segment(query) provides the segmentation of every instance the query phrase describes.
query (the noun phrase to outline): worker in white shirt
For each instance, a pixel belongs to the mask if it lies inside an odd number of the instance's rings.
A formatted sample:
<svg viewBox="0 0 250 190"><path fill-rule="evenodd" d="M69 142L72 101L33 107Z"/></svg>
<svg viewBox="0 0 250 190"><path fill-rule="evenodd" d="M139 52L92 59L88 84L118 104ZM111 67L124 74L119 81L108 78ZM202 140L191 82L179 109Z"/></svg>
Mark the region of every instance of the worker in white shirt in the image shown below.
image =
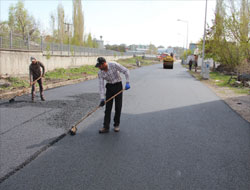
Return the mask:
<svg viewBox="0 0 250 190"><path fill-rule="evenodd" d="M125 90L128 90L130 88L129 79L129 70L123 66L117 63L111 62L107 63L105 59L106 58L100 57L97 59L96 68L97 66L100 70L98 73L99 83L99 87L100 95L101 99L100 106L104 106L105 104L105 96L104 79L106 82L106 100L113 96L122 90L123 90L122 84L122 80L119 73L123 73L125 75L126 81ZM115 108L114 125L114 129L115 133L120 131L119 124L120 126L120 120L122 105L122 93L121 93L115 97ZM99 131L99 133L105 133L109 132L110 126L111 114L113 102L113 99L106 103L104 121L103 126Z"/></svg>

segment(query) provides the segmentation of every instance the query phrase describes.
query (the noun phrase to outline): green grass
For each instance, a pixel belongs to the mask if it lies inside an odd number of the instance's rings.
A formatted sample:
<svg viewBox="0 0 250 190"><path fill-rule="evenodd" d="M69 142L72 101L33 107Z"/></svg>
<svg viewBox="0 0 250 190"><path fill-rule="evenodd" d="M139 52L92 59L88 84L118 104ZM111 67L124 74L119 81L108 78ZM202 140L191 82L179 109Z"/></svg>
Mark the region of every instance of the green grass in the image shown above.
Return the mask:
<svg viewBox="0 0 250 190"><path fill-rule="evenodd" d="M14 77L10 77L9 79L8 77L8 82L12 83L11 84L11 86L9 87L6 88L16 88L25 87L29 87L29 82L20 78Z"/></svg>
<svg viewBox="0 0 250 190"><path fill-rule="evenodd" d="M230 84L234 83L235 81L235 79L232 79L230 83L229 85L228 83L228 82L231 76L222 74L223 73L215 72L210 72L210 77L214 82L217 85L223 87L231 87L231 85Z"/></svg>
<svg viewBox="0 0 250 190"><path fill-rule="evenodd" d="M98 69L93 66L89 65L85 65L78 68L63 69L63 68L53 70L55 71L47 72L45 75L46 78L49 79L75 79L82 78L84 74L85 75L97 75L98 71Z"/></svg>
<svg viewBox="0 0 250 190"><path fill-rule="evenodd" d="M225 75L221 73L217 72L210 72L210 79L212 79L212 82L216 84L217 86L224 87L228 87L236 93L243 94L249 94L249 88L243 87L243 85L239 87L234 87L230 84L233 84L236 80L237 79L232 79L229 85L228 82L231 76L229 75Z"/></svg>
<svg viewBox="0 0 250 190"><path fill-rule="evenodd" d="M227 87L232 90L236 93L241 94L250 94L250 89L242 85L238 87L231 86L233 85L236 80L237 79L232 78L229 84L228 83L228 82L231 76L230 75L226 75L218 72L210 72L210 81L217 86L222 87ZM187 71L194 76L199 80L202 80L202 78L199 73L195 73L194 71Z"/></svg>
<svg viewBox="0 0 250 190"><path fill-rule="evenodd" d="M191 75L195 76L196 79L201 80L202 80L202 76L199 74L201 73L197 73L193 71L188 70L188 71Z"/></svg>

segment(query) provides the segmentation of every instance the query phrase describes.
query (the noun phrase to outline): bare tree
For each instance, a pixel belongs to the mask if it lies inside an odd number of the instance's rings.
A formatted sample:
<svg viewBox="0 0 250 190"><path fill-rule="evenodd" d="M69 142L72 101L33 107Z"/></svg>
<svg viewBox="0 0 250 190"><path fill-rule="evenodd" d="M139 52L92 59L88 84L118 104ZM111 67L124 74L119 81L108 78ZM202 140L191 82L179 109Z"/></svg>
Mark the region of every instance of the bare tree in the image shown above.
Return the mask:
<svg viewBox="0 0 250 190"><path fill-rule="evenodd" d="M59 3L57 10L58 16L57 14L58 24L58 40L60 43L64 43L63 42L65 38L65 28L64 21L65 15L63 6L60 4Z"/></svg>
<svg viewBox="0 0 250 190"><path fill-rule="evenodd" d="M51 23L52 37L55 38L55 24L56 18L54 14L52 12L50 15Z"/></svg>

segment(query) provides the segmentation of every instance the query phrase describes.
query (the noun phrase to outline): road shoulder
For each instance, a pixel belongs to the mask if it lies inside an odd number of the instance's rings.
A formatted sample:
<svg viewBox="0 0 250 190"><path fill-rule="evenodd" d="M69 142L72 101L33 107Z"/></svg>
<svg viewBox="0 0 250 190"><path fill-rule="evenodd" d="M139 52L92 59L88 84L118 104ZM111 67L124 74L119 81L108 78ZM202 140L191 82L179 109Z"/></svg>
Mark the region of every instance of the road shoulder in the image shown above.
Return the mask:
<svg viewBox="0 0 250 190"><path fill-rule="evenodd" d="M193 72L189 72L193 77L200 81L208 87L219 97L232 109L236 112L243 118L250 123L250 95L244 94L240 94L235 92L231 89L227 87L221 87L216 85L211 82L211 80L204 80L200 79L200 73L198 72L196 73L192 71Z"/></svg>

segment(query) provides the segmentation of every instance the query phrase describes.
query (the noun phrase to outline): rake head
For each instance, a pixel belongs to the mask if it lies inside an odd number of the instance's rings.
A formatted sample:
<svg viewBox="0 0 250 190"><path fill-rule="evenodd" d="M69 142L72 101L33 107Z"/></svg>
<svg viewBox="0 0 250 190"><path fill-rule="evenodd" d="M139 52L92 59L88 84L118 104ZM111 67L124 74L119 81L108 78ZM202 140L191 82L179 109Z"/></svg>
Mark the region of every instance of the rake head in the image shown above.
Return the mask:
<svg viewBox="0 0 250 190"><path fill-rule="evenodd" d="M16 100L13 98L9 100L9 103L12 103Z"/></svg>
<svg viewBox="0 0 250 190"><path fill-rule="evenodd" d="M72 126L70 130L69 131L70 135L74 136L75 135L77 130L76 126Z"/></svg>

